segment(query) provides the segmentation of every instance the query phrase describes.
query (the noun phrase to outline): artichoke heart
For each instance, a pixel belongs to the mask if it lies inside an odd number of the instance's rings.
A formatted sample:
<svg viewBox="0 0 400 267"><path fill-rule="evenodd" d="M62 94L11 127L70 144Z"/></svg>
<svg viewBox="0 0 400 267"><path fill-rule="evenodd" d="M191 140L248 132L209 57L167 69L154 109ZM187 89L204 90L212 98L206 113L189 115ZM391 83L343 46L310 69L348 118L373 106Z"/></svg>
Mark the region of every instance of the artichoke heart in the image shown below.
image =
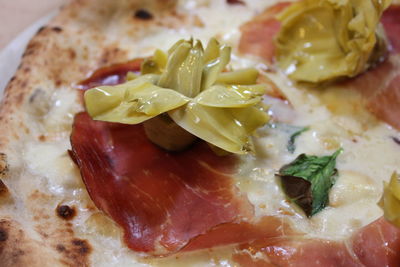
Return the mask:
<svg viewBox="0 0 400 267"><path fill-rule="evenodd" d="M385 183L384 188L384 192L379 204L383 208L384 212L384 217L390 222L400 228L400 178L397 173L393 173L391 179L389 183Z"/></svg>
<svg viewBox="0 0 400 267"><path fill-rule="evenodd" d="M326 82L345 77L353 77L369 68L383 58L387 49L384 31L379 22L383 12L390 4L391 0L304 0L293 4L277 17L282 22L282 27L275 40L277 51L277 59L280 66L291 79L301 82L314 83Z"/></svg>
<svg viewBox="0 0 400 267"><path fill-rule="evenodd" d="M269 118L266 112L262 107L262 97L266 91L266 85L257 83L258 73L256 69L250 68L232 71L225 71L230 59L231 48L225 45L221 45L216 39L211 39L204 50L200 41L188 40L181 40L176 43L166 52L157 49L153 56L143 61L140 76L131 75L126 83L114 86L101 86L86 91L84 97L87 110L92 119L130 124L147 123L156 123L157 119L149 120L157 116L169 116L175 124L189 133L202 139L214 146L229 152L243 154L253 150L251 136L255 130L268 122ZM158 140L151 140L157 144L171 143ZM172 136L169 132L166 136Z"/></svg>

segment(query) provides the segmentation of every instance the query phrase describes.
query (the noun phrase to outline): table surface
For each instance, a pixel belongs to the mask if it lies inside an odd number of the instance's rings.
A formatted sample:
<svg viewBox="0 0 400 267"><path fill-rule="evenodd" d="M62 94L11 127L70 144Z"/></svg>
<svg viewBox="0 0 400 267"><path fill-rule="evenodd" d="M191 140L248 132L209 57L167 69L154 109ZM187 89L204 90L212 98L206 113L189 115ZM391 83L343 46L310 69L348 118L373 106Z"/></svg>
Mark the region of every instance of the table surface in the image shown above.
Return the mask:
<svg viewBox="0 0 400 267"><path fill-rule="evenodd" d="M2 49L11 41L22 31L36 21L42 17L48 14L52 11L57 9L64 4L68 2L68 0L0 0L0 50Z"/></svg>

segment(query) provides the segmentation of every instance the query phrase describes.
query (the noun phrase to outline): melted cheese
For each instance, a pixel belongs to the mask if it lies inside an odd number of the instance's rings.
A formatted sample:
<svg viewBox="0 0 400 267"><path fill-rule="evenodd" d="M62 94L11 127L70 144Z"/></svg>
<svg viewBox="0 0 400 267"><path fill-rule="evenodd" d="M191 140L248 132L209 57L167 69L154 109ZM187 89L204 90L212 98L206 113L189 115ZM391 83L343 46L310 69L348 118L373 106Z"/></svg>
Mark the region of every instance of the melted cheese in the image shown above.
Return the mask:
<svg viewBox="0 0 400 267"><path fill-rule="evenodd" d="M289 103L266 97L265 102L270 105L272 116L281 122L275 127L267 126L259 130L255 139L257 155L243 157L235 179L238 188L246 194L254 206L257 216L270 215L284 216L290 219L294 227L312 237L335 239L347 238L351 233L382 215L381 211L376 204L382 192L382 182L388 179L393 171L400 172L400 147L393 143L390 136L399 136L399 132L376 120L361 107L358 96L331 87L323 92L294 87L281 73L265 74L279 86L288 98ZM104 248L101 253L94 251L91 262L96 266L233 266L229 259L229 253L225 250L209 250L187 254L182 256L157 260L142 260L133 252L124 246L117 226L91 209L92 204L80 180L78 171L66 154L70 146L68 138L71 128L73 114L80 110L72 90L61 90L52 96L53 105L45 116L42 125L38 126L37 132L48 137L45 141L27 143L24 155L27 169L45 184L49 192L59 196L60 201L76 206L79 210L77 218L73 222L76 232L89 239L91 244ZM198 16L205 26L182 30L162 29L152 33L138 43L121 43L131 51L130 57L150 55L155 48L166 49L178 39L194 37L206 41L213 36L218 36L222 41L232 45L235 52L240 33L238 27L275 1L264 1L260 0L246 1L247 6L228 6L225 0L212 1L206 0L188 0L181 3L183 12ZM330 154L340 146L345 150L338 158L337 167L339 171L339 178L330 193L330 206L310 219L306 218L303 213L287 201L280 188L275 174L281 166L290 162L300 153L319 155ZM301 126L309 126L310 130L302 134L296 141L296 149L294 154L290 154L285 148L290 134L290 125ZM262 66L258 61L233 54L232 66L237 67Z"/></svg>

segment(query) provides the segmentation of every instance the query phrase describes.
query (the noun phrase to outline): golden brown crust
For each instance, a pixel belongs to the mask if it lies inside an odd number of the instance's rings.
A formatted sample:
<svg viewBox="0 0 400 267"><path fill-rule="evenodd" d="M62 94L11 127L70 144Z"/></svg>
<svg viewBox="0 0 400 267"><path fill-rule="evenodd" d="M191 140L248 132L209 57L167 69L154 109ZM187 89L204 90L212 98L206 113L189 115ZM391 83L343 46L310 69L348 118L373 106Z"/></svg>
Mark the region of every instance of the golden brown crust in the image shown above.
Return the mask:
<svg viewBox="0 0 400 267"><path fill-rule="evenodd" d="M17 266L53 266L56 262L51 256L50 251L42 247L40 243L28 237L17 222L10 219L5 218L0 220L0 258L1 266L7 267L10 266L16 267Z"/></svg>
<svg viewBox="0 0 400 267"><path fill-rule="evenodd" d="M0 258L1 266L87 266L91 264L91 256L96 248L77 230L75 221L79 220L79 209L64 203L78 200L88 211L97 212L82 186L82 181L73 181L80 178L76 170L72 170L75 176L67 182L73 188L59 194L49 190L52 177L43 177L43 174L33 172L29 167L24 157L33 144L41 143L46 144L57 141L58 135L68 139L68 130L57 130L55 134L48 132L45 119L52 107L53 95L60 90L69 91L79 97L74 85L88 76L90 72L104 65L128 60L130 45L161 27L173 28L196 22L175 11L175 0L118 0L114 1L98 0L72 0L69 4L65 5L60 12L50 23L39 30L29 43L16 73L7 86L0 107L0 177L3 191L7 191L7 201L0 201ZM143 10L152 15L143 17Z"/></svg>

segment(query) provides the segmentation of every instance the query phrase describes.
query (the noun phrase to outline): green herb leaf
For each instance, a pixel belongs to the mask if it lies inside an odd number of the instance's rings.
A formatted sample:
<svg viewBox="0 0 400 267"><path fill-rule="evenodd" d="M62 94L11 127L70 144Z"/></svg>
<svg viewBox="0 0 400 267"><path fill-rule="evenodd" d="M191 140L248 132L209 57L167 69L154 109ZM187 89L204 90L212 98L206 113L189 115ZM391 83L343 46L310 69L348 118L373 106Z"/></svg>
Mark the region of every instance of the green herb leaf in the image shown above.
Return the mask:
<svg viewBox="0 0 400 267"><path fill-rule="evenodd" d="M287 146L287 150L291 153L295 153L294 152L296 148L295 142L298 136L299 136L304 132L309 130L309 127L305 127L301 129L292 134L289 139Z"/></svg>
<svg viewBox="0 0 400 267"><path fill-rule="evenodd" d="M322 210L328 203L328 197L329 191L335 182L336 176L337 176L336 161L337 156L342 152L342 149L338 149L333 155L320 157L316 156L310 156L303 154L300 155L291 163L282 167L279 171L278 175L281 179L281 184L286 195L294 202L303 209L307 216L312 216Z"/></svg>

